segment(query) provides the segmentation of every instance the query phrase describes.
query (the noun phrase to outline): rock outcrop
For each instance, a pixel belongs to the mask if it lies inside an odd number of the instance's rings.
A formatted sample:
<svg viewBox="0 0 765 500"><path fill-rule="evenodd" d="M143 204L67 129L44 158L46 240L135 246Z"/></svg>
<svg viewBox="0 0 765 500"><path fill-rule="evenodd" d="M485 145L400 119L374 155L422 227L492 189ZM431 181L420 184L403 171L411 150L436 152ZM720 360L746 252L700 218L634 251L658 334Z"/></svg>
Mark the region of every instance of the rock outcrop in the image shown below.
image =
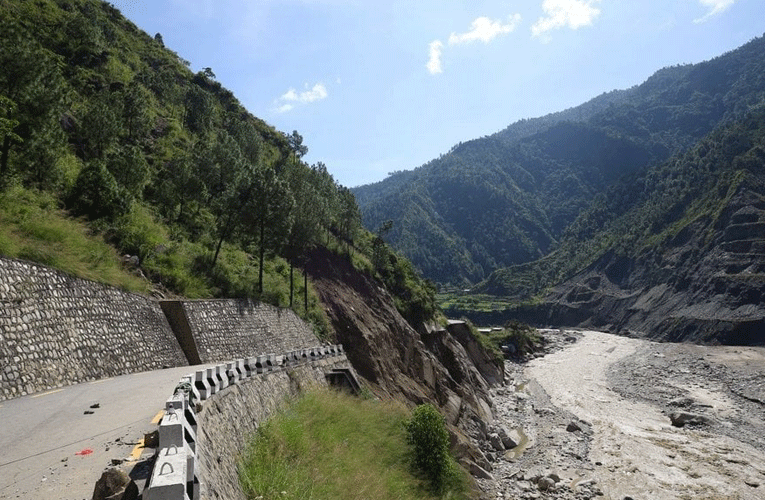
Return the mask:
<svg viewBox="0 0 765 500"><path fill-rule="evenodd" d="M592 327L660 340L718 344L765 345L765 201L757 190L742 186L728 203L715 221L698 220L688 225L665 244L636 258L625 258L609 251L585 271L557 287L540 307L525 311L525 319L538 323Z"/></svg>
<svg viewBox="0 0 765 500"><path fill-rule="evenodd" d="M308 271L336 333L336 341L343 344L348 358L359 375L369 382L374 393L383 397L393 397L413 405L430 402L438 406L445 416L452 439L452 447L460 461L470 469L470 463L489 470L491 466L474 442L487 440L489 426L493 419L491 398L489 394L490 384L503 383L503 367L501 363L490 364L488 355L467 339L459 340L445 329L424 328L420 334L399 314L390 295L376 280L355 270L347 259L320 248L311 257ZM481 359L482 374L472 359Z"/></svg>

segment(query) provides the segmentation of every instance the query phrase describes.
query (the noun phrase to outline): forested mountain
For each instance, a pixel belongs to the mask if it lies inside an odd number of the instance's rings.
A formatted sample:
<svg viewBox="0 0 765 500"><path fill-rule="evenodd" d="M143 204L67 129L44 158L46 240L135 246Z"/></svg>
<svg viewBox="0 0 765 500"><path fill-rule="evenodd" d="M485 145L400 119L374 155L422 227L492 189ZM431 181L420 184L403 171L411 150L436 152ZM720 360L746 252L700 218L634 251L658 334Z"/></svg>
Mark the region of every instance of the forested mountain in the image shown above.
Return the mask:
<svg viewBox="0 0 765 500"><path fill-rule="evenodd" d="M308 165L301 160L307 150L299 133L281 133L244 109L234 95L217 81L211 67L194 74L185 60L164 46L161 34L151 36L138 29L110 4L97 0L0 0L0 255L23 258L57 266L75 273L117 256L87 249L74 257L76 263L63 263L62 253L70 246L67 233L81 231L70 217L79 217L90 238L103 238L122 255L129 254L135 273L146 277L162 292L192 297L247 296L294 308L320 325L323 313L303 280L294 277L294 267L304 267L314 247L325 246L352 256L357 264L378 275L400 299L399 304L409 320L433 314L432 288L423 284L406 260L397 258L382 241L361 229L359 210L352 192L336 183L324 164Z"/></svg>
<svg viewBox="0 0 765 500"><path fill-rule="evenodd" d="M567 229L558 248L540 260L496 271L475 291L510 298L517 305L482 315L485 322L519 318L534 322L593 326L669 340L765 345L765 263L765 104L759 104L742 117L723 124L687 151L619 182L600 195ZM471 307L455 306L451 312L472 314Z"/></svg>
<svg viewBox="0 0 765 500"><path fill-rule="evenodd" d="M720 125L740 119L765 100L765 38L757 38L740 48L704 63L663 68L642 84L629 89L606 93L578 107L536 119L522 120L493 135L457 145L446 154L413 171L396 173L379 183L354 189L366 227L374 230L389 219L394 222L387 237L394 248L404 253L428 277L442 283L462 284L479 282L496 269L533 262L559 247L567 237L566 229L600 196L629 176L643 175L646 170L686 151Z"/></svg>

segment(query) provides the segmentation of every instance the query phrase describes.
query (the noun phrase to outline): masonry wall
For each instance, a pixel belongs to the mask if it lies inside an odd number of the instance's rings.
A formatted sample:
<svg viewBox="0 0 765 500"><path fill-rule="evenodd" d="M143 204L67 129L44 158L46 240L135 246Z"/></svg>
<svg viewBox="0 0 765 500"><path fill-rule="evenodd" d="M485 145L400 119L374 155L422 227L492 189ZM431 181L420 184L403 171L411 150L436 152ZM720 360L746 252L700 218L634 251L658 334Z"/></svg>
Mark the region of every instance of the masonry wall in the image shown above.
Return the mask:
<svg viewBox="0 0 765 500"><path fill-rule="evenodd" d="M220 300L197 300L181 301L201 363L217 362L267 353L280 353L313 346L320 344L308 323L304 322L292 311L246 299L224 299Z"/></svg>
<svg viewBox="0 0 765 500"><path fill-rule="evenodd" d="M73 277L46 267L22 261L0 258L0 400L7 399L80 382L130 373L188 364L184 355L158 303L152 299L93 282Z"/></svg>
<svg viewBox="0 0 765 500"><path fill-rule="evenodd" d="M337 357L324 359L289 368L285 370L259 375L223 390L204 402L202 409L197 414L198 424L196 465L201 483L201 500L247 500L239 483L238 466L240 456L247 448L248 440L252 438L259 425L270 417L291 397L312 386L326 386L325 373L335 368L351 368L347 358L343 355Z"/></svg>

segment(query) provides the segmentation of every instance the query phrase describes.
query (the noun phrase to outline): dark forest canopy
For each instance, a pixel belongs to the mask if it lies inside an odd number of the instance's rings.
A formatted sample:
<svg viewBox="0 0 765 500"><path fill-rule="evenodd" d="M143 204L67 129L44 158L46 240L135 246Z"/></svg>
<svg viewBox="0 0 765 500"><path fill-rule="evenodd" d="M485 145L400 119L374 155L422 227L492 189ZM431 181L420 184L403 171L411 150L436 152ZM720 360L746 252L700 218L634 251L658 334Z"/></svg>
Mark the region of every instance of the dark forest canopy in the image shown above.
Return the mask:
<svg viewBox="0 0 765 500"><path fill-rule="evenodd" d="M391 287L423 289L423 304L414 304L416 292L401 300L402 306L432 316L432 292L412 270L361 227L360 215L353 193L336 183L324 164L309 165L302 161L307 149L299 132L282 133L248 112L231 92L218 83L211 67L194 74L183 59L164 46L160 33L152 37L124 18L114 6L97 0L60 0L0 1L0 194L18 197L18 191L49 193L66 212L85 221L91 231L102 235L122 254L137 256L143 273L173 293L189 296L256 296L273 303L297 307L294 287L303 285L293 277L293 267L303 267L315 246L329 246L354 257L356 262L381 276ZM303 313L321 315L305 288ZM36 258L22 249L12 256Z"/></svg>

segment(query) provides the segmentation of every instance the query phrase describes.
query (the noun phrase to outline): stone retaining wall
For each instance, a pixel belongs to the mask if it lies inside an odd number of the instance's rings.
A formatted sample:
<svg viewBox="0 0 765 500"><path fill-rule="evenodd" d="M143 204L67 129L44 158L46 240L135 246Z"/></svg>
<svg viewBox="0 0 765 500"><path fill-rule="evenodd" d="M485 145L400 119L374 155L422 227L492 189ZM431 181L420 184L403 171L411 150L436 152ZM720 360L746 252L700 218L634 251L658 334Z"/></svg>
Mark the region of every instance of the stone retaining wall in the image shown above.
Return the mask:
<svg viewBox="0 0 765 500"><path fill-rule="evenodd" d="M191 364L216 362L250 356L258 353L283 352L310 347L319 343L311 328L292 311L245 299L215 300L159 301L101 284L77 278L41 265L0 257L0 401L81 382L125 374Z"/></svg>
<svg viewBox="0 0 765 500"><path fill-rule="evenodd" d="M161 309L155 300L90 281L79 279L46 267L22 261L0 258L0 401L84 381L136 372L188 364L184 355Z"/></svg>
<svg viewBox="0 0 765 500"><path fill-rule="evenodd" d="M258 353L282 352L309 347L319 343L309 324L303 321L292 311L246 299L223 299L221 300L186 300L180 302L188 322L189 327L201 363L207 363L233 359Z"/></svg>

